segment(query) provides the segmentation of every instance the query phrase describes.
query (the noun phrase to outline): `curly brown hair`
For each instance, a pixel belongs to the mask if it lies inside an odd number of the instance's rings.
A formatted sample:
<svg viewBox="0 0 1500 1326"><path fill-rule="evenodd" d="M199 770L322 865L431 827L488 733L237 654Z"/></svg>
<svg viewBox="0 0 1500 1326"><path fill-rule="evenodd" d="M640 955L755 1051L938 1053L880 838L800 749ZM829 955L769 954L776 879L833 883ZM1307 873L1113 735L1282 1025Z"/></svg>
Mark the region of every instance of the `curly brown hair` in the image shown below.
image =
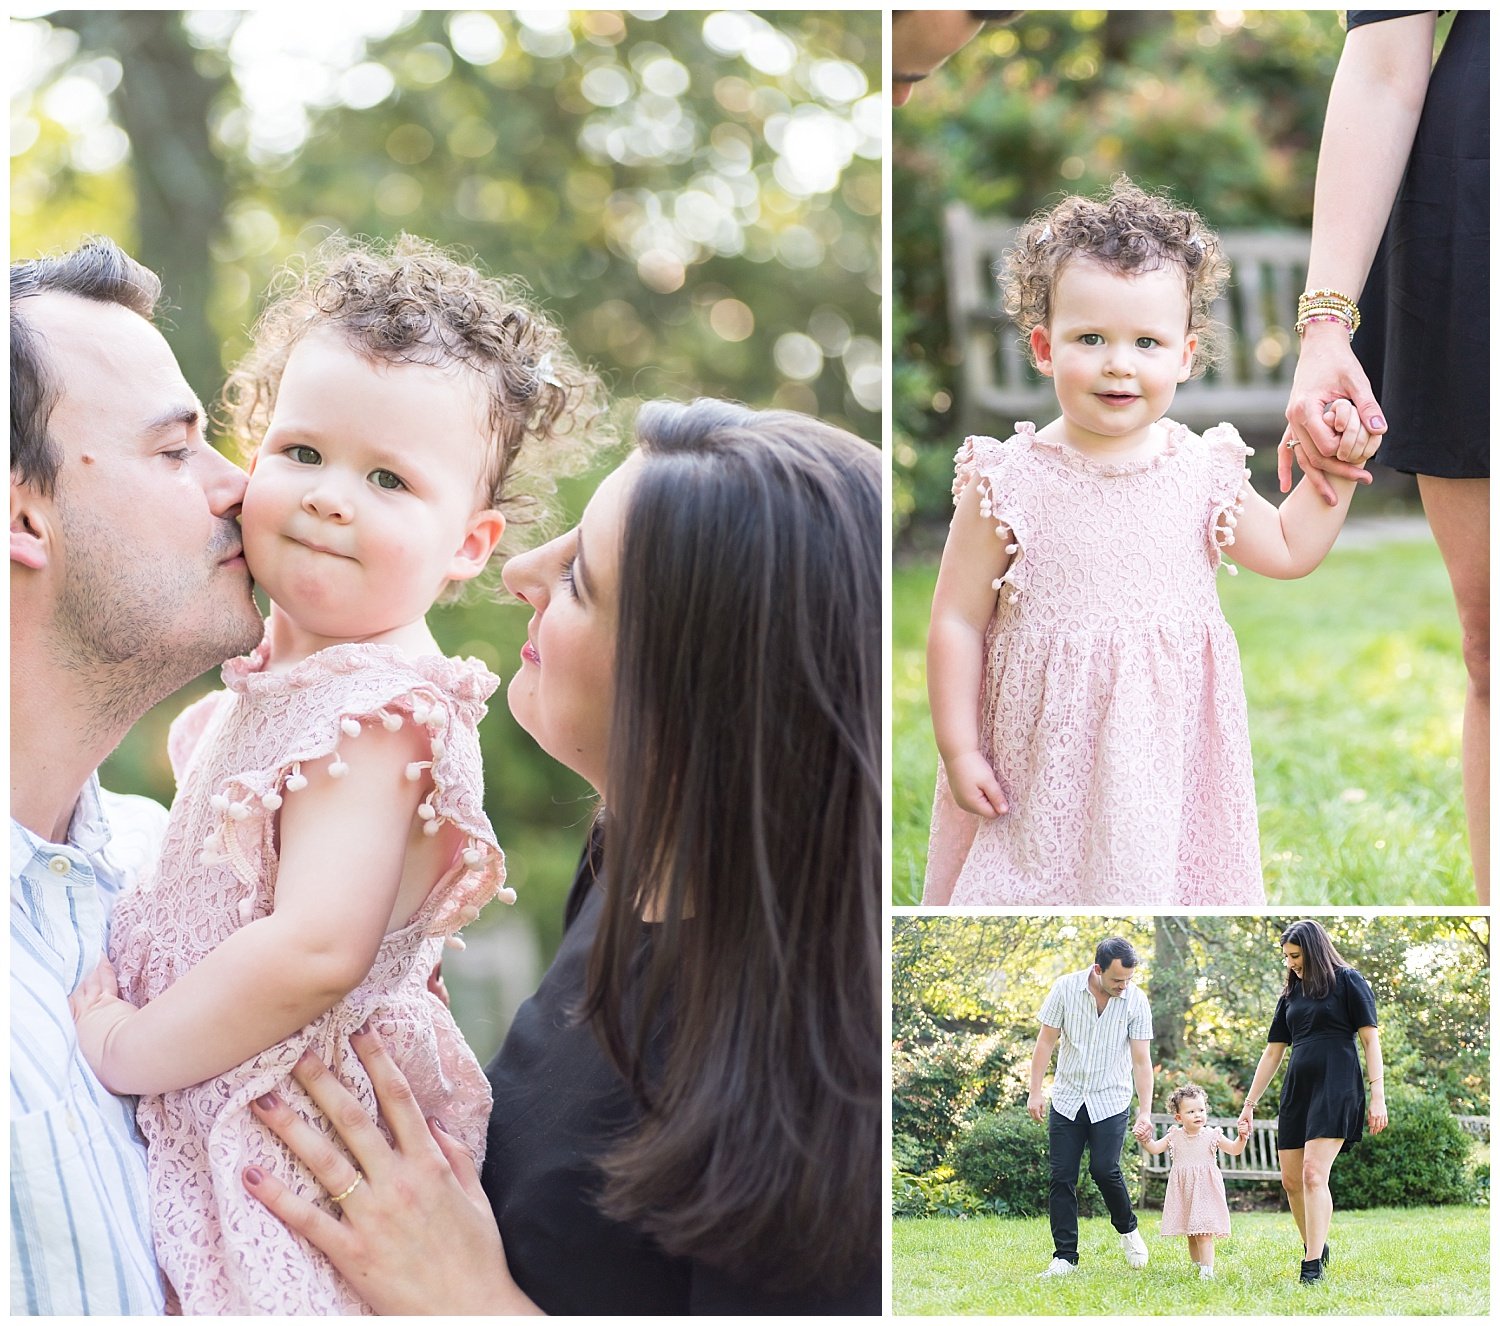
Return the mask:
<svg viewBox="0 0 1500 1326"><path fill-rule="evenodd" d="M268 303L253 328L251 348L230 373L221 397L220 420L245 451L253 450L269 426L285 367L295 346L310 333L331 328L368 359L444 367L460 364L484 383L492 454L484 476L486 505L505 514L508 529L534 524L546 517L557 479L580 471L599 447L613 443L604 383L576 359L560 330L529 300L519 280L493 277L426 240L404 233L392 242L336 236L324 241L311 256L288 263L271 281Z"/></svg>
<svg viewBox="0 0 1500 1326"><path fill-rule="evenodd" d="M1221 358L1225 329L1211 318L1212 307L1228 280L1230 268L1218 238L1195 210L1178 205L1168 195L1147 193L1123 175L1116 179L1107 195L1097 199L1074 195L1033 215L1015 234L1013 246L1006 251L1001 284L1005 310L1028 345L1032 329L1050 321L1052 294L1061 273L1070 261L1082 257L1113 271L1131 275L1167 268L1178 268L1184 277L1189 307L1188 330L1199 337L1192 373L1195 377Z"/></svg>
<svg viewBox="0 0 1500 1326"><path fill-rule="evenodd" d="M1177 1114L1182 1101L1194 1097L1202 1099L1206 1110L1208 1101L1207 1094L1204 1088L1199 1085L1190 1083L1179 1087L1172 1092L1168 1099L1168 1109L1173 1115Z"/></svg>

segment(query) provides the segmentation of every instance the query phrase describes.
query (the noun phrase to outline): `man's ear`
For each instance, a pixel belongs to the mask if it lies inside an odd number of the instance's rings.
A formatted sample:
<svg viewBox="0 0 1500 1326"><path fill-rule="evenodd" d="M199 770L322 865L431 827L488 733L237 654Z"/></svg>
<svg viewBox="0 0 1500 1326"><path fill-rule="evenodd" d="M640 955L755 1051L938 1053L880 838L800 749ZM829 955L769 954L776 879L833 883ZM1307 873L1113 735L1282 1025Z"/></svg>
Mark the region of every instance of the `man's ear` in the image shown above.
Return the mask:
<svg viewBox="0 0 1500 1326"><path fill-rule="evenodd" d="M484 510L471 517L464 541L450 562L446 577L451 581L465 581L473 578L483 571L505 529L505 517L497 510Z"/></svg>
<svg viewBox="0 0 1500 1326"><path fill-rule="evenodd" d="M1053 369L1050 336L1045 324L1039 324L1032 329L1029 338L1029 344L1036 367L1041 374L1049 377L1053 375Z"/></svg>
<svg viewBox="0 0 1500 1326"><path fill-rule="evenodd" d="M28 484L17 482L13 477L11 488L11 560L13 564L36 570L45 569L49 564L52 545L52 505Z"/></svg>

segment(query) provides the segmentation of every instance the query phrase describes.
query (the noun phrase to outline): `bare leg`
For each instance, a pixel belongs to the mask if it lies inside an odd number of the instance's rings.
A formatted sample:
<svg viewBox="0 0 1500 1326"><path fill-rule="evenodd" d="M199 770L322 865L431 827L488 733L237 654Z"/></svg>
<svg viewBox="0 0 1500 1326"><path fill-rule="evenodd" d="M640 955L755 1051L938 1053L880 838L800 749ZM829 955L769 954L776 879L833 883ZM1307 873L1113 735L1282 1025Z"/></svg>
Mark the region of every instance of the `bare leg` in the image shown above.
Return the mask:
<svg viewBox="0 0 1500 1326"><path fill-rule="evenodd" d="M1281 1181L1304 1246L1308 1243L1304 1209L1303 1172L1303 1149L1286 1149L1278 1152L1281 1169Z"/></svg>
<svg viewBox="0 0 1500 1326"><path fill-rule="evenodd" d="M1189 1235L1189 1248L1191 1260L1196 1264L1202 1265L1212 1269L1214 1264L1214 1238L1210 1235Z"/></svg>
<svg viewBox="0 0 1500 1326"><path fill-rule="evenodd" d="M1328 1183L1329 1169L1344 1143L1343 1138L1309 1138L1305 1144L1302 1166L1303 1205L1304 1217L1302 1224L1306 1246L1306 1260L1312 1260L1321 1257L1334 1210Z"/></svg>
<svg viewBox="0 0 1500 1326"><path fill-rule="evenodd" d="M1489 558L1489 504L1487 479L1444 479L1418 476L1423 505L1452 584L1462 631L1462 650L1468 677L1463 729L1463 784L1470 846L1479 904L1488 905L1489 823L1488 735L1489 725L1488 668Z"/></svg>

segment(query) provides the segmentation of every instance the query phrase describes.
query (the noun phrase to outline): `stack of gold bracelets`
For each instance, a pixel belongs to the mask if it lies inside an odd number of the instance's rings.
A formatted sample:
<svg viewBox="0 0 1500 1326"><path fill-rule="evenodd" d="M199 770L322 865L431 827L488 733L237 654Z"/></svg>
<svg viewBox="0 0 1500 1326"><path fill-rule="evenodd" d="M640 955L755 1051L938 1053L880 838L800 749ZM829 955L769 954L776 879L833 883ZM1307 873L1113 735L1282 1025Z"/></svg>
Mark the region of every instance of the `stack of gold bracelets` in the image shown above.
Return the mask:
<svg viewBox="0 0 1500 1326"><path fill-rule="evenodd" d="M1356 303L1346 295L1330 289L1311 289L1299 295L1295 331L1299 338L1310 323L1321 321L1337 322L1343 325L1351 338L1360 325L1360 314Z"/></svg>

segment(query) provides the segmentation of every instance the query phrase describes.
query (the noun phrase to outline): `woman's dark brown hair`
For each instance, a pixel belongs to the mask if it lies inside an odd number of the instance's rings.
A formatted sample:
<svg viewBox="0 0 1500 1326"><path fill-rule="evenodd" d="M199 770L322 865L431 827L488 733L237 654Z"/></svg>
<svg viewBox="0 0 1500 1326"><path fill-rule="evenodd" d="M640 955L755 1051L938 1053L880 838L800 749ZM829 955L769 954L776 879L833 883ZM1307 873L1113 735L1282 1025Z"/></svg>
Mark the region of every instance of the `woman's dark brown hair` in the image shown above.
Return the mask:
<svg viewBox="0 0 1500 1326"><path fill-rule="evenodd" d="M704 401L647 404L635 423L644 463L630 495L621 551L615 706L603 827L605 900L585 1008L642 1106L639 1124L606 1155L602 1207L667 1250L771 1288L838 1287L879 1262L881 1195L880 876L881 516L879 451L847 433L802 415Z"/></svg>
<svg viewBox="0 0 1500 1326"><path fill-rule="evenodd" d="M1284 993L1289 999L1299 983L1309 997L1319 999L1327 995L1335 983L1337 969L1352 966L1337 951L1326 931L1316 920L1295 921L1283 932L1279 941L1280 945L1293 944L1300 948L1303 960L1303 971L1300 979L1288 968Z"/></svg>

